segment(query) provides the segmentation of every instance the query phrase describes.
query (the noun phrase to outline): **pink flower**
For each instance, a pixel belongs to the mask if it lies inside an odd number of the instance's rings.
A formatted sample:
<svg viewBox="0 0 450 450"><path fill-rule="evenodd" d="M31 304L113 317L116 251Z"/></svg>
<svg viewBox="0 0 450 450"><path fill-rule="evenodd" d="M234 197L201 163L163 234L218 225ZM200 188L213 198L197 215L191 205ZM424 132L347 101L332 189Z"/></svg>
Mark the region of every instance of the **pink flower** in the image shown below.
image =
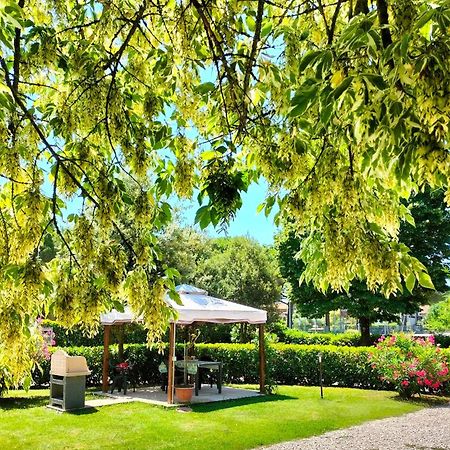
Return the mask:
<svg viewBox="0 0 450 450"><path fill-rule="evenodd" d="M429 343L434 344L435 344L435 338L432 334L428 339Z"/></svg>
<svg viewBox="0 0 450 450"><path fill-rule="evenodd" d="M418 385L421 386L423 385L423 381L420 379L418 379L417 382Z"/></svg>
<svg viewBox="0 0 450 450"><path fill-rule="evenodd" d="M401 382L401 385L404 387L408 387L410 383L408 382L410 381L404 380Z"/></svg>
<svg viewBox="0 0 450 450"><path fill-rule="evenodd" d="M431 386L433 384L431 380L427 379L425 379L424 382L426 386Z"/></svg>
<svg viewBox="0 0 450 450"><path fill-rule="evenodd" d="M438 389L440 387L440 383L438 382L433 383L431 386L433 389Z"/></svg>
<svg viewBox="0 0 450 450"><path fill-rule="evenodd" d="M378 340L378 342L382 342L386 339L384 335L382 335Z"/></svg>

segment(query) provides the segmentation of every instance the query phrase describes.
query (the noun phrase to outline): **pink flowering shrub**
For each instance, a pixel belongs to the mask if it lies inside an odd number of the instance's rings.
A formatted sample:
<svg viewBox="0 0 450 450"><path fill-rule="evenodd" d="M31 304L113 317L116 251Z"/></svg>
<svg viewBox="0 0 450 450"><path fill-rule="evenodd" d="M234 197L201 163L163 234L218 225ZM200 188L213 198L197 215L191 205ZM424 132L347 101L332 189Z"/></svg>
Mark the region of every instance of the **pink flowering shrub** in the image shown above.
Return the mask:
<svg viewBox="0 0 450 450"><path fill-rule="evenodd" d="M372 368L377 369L381 376L381 380L392 383L402 397L409 398L418 393L437 393L441 390L443 383L450 380L449 367L448 363L440 348L435 346L433 337L425 339L403 334L386 337L382 336L379 340L375 351L371 354Z"/></svg>
<svg viewBox="0 0 450 450"><path fill-rule="evenodd" d="M49 361L51 357L50 348L56 344L55 340L55 336L52 330L41 326L42 320L38 318L37 323L38 330L41 336L40 342L40 346L38 350L38 360L42 361L43 360Z"/></svg>

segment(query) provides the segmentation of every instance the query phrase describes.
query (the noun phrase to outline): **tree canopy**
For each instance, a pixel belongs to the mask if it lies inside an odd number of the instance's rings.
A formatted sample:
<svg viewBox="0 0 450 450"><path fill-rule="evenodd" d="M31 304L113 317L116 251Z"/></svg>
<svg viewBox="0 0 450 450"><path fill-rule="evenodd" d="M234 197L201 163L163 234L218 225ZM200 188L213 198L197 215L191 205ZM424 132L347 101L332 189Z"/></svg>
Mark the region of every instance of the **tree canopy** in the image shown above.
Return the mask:
<svg viewBox="0 0 450 450"><path fill-rule="evenodd" d="M277 237L276 249L281 273L287 282L289 299L295 303L299 312L306 317L322 317L328 312L344 308L352 316L359 319L364 343L370 344L369 325L376 321L398 321L399 313L410 314L417 312L421 305L428 304L434 291L414 284L407 285L410 281L406 280L402 293L386 298L378 293L371 292L363 282L354 282L348 293L320 292L312 286L300 285L298 281L305 269L305 264L297 258L302 241L287 229ZM413 256L426 266L436 289L443 293L449 290L448 280L450 264L450 209L444 205L442 191L430 192L426 191L412 197L408 205L414 225L404 222L400 229L400 241L412 250Z"/></svg>
<svg viewBox="0 0 450 450"><path fill-rule="evenodd" d="M352 280L365 279L369 288L388 295L400 289L402 280L417 278L422 285L431 285L423 265L397 240L400 222L410 217L401 200L427 185L447 188L449 173L449 101L450 9L448 0L438 0L431 4L423 0L375 1L369 9L368 1L168 0L68 0L4 0L0 6L0 222L3 231L0 249L0 341L8 344L0 348L0 367L7 367L10 383L20 382L33 364L35 317L51 313L67 325L82 323L89 329L96 326L100 312L110 307L125 292L132 307L146 315L146 323L155 338L161 335L171 313L164 305L164 292L172 287L172 272L159 263L155 236L171 215L167 199L174 191L181 197L191 197L195 186L199 191L198 223L225 226L241 205L241 192L262 175L269 181L270 193L263 207L268 213L276 202L280 208L280 220L287 216L294 220L296 233L307 234L300 253L306 264L304 278L323 289L348 289ZM38 256L47 232L53 235L59 251L58 257L44 263ZM126 207L131 220L140 226L134 243L116 218ZM131 191L125 178L135 185Z"/></svg>
<svg viewBox="0 0 450 450"><path fill-rule="evenodd" d="M207 258L203 259L196 270L196 283L208 290L210 294L224 299L241 303L257 308L265 309L269 315L269 320L277 317L275 301L280 301L282 282L278 269L275 256L270 249L259 244L255 240L245 237L235 237L231 238L218 238L211 241L211 251Z"/></svg>

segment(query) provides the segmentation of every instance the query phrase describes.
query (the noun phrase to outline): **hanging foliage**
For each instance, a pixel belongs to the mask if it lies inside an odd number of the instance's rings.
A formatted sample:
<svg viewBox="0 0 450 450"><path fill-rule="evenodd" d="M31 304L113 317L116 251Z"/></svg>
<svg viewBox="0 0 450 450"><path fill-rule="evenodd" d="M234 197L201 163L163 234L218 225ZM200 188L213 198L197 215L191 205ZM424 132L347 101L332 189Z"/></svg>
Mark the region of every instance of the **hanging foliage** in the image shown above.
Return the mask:
<svg viewBox="0 0 450 450"><path fill-rule="evenodd" d="M33 363L27 348L34 345L33 325L40 314L56 317L68 326L81 322L89 331L97 327L99 313L116 305L126 294L133 308L144 313L153 338L159 338L169 315L161 296L172 287L171 272L160 263L155 235L171 216L167 199L174 191L184 198L199 188L201 206L196 218L203 228L210 223L226 226L241 204L241 193L262 175L269 181L271 192L264 207L267 214L276 202L280 207L279 221L288 215L298 233L307 234L299 254L306 264L304 279L323 289L347 289L353 279L366 279L369 288L391 295L401 288L401 279L414 277L431 288L423 266L397 240L400 222L411 217L400 200L427 185L448 189L449 165L449 102L450 6L448 0L388 2L377 0L370 9L366 1L330 1L120 0L77 1L5 0L0 4L0 245L0 343L0 367L8 367L10 384L21 382ZM58 256L44 263L39 256L51 234ZM131 233L117 218L124 213L139 225ZM15 357L10 349L13 342L18 346Z"/></svg>

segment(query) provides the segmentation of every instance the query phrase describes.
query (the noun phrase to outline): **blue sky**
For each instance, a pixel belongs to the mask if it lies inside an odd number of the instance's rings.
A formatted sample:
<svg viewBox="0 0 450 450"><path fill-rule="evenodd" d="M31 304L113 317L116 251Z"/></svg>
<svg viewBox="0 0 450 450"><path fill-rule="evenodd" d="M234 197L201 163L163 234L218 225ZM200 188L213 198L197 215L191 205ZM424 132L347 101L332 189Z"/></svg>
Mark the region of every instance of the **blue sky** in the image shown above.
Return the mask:
<svg viewBox="0 0 450 450"><path fill-rule="evenodd" d="M267 185L263 180L258 184L251 184L247 192L242 194L243 205L236 217L231 223L225 233L219 233L210 225L206 230L207 234L211 236L249 236L255 239L262 244L269 245L273 243L273 239L277 231L273 221L276 210L275 206L269 217L265 216L264 211L257 213L257 207L265 200L267 191ZM182 209L181 214L183 218L183 225L192 226L194 225L195 214L198 208L198 203L196 202L185 202L181 205Z"/></svg>

